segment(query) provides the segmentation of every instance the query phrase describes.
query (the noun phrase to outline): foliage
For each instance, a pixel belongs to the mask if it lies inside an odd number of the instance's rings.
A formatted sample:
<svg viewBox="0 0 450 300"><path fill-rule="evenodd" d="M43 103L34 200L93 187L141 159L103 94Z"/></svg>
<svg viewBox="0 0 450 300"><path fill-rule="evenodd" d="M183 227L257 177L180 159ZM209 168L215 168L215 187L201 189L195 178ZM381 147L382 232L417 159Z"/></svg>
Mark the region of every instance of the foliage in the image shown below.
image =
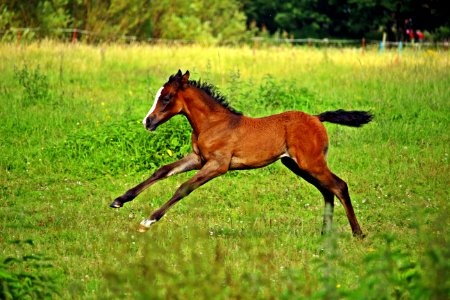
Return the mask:
<svg viewBox="0 0 450 300"><path fill-rule="evenodd" d="M74 27L83 29L95 33L94 35L88 35L83 38L87 41L110 41L118 39L120 40L123 35L129 35L141 39L147 37L151 26L149 22L150 10L150 5L148 1L135 0L129 1L114 0L112 1L89 1L78 4L77 9L78 17L73 25Z"/></svg>
<svg viewBox="0 0 450 300"><path fill-rule="evenodd" d="M235 1L211 1L203 0L187 1L183 0L177 1L166 0L160 1L151 6L152 37L157 38L206 42L220 41L225 42L237 42L245 36L245 16L239 9L239 4Z"/></svg>
<svg viewBox="0 0 450 300"><path fill-rule="evenodd" d="M364 258L364 269L359 283L353 287L343 287L340 283L342 274L355 267L352 263L347 265L340 263L342 254L339 243L340 237L334 233L324 238L323 259L318 260L319 265L322 269L322 275L321 279L322 287L316 294L318 299L339 299L343 298L358 299L441 299L446 297L450 291L449 281L445 279L449 269L448 263L449 251L433 243L431 250L418 259L413 256L411 250L401 250L393 241L399 238L389 234L385 234L381 243L376 249L372 249ZM433 285L441 280L433 275L438 270L447 270L440 274L444 279L438 287Z"/></svg>
<svg viewBox="0 0 450 300"><path fill-rule="evenodd" d="M154 133L146 134L141 120L131 119L125 119L110 121L92 126L84 126L77 131L69 135L65 141L49 150L53 155L60 156L62 160L68 159L78 162L81 171L87 168L102 176L108 174L112 175L124 172L128 174L150 170L184 156L191 150L190 144L191 130L187 122L177 118L169 122L168 126L162 126Z"/></svg>
<svg viewBox="0 0 450 300"><path fill-rule="evenodd" d="M15 76L20 84L23 88L23 92L22 103L25 105L30 105L44 102L48 102L50 98L50 89L48 80L47 76L40 71L39 67L30 70L27 66L23 66L23 67L19 69L15 69Z"/></svg>
<svg viewBox="0 0 450 300"><path fill-rule="evenodd" d="M62 37L64 33L58 29L75 28L86 30L92 34L83 36L82 32L78 35L86 41L91 42L121 40L123 36L130 36L140 40L145 40L149 38L160 39L160 38L190 41L235 43L246 37L245 16L240 9L240 4L236 0L219 1L193 0L195 1L180 0L146 1L141 0L125 1L121 0L103 1L83 1L65 0L51 1L43 0L36 3L28 2L13 2L0 5L0 29L7 29L13 27L39 27L38 36L47 36L51 30L59 33L56 37Z"/></svg>
<svg viewBox="0 0 450 300"><path fill-rule="evenodd" d="M44 299L51 298L58 294L57 279L58 274L53 271L53 266L50 262L51 260L42 255L34 254L27 254L19 257L12 257L0 258L0 298L5 300L14 299ZM16 246L26 245L33 245L32 240L17 241L10 242Z"/></svg>
<svg viewBox="0 0 450 300"><path fill-rule="evenodd" d="M385 235L376 249L372 249L364 256L361 276L352 285L345 285L343 275L351 273L355 266L351 263L343 263L342 241L346 239L335 231L321 239L319 252L305 269L297 268L283 268L280 272L280 281L273 281L261 275L271 267L261 265L259 270L251 272L244 270L239 274L233 274L233 270L229 266L232 262L225 258L230 250L225 246L226 242L212 231L208 234L195 227L182 239L166 238L166 247L173 251L162 259L154 256L164 251L164 247L157 243L146 244L142 251L142 256L126 268L126 272L110 269L106 271L108 292L117 297L131 299L162 299L173 298L196 299L228 299L232 298L251 299L265 299L275 295L281 299L444 299L450 291L449 281L445 277L449 272L448 259L449 251L445 248L434 248L419 259L415 258L411 250L400 250L393 242L394 236ZM427 275L433 278L436 268L444 271L436 282L427 280ZM312 283L307 276L313 276L318 280L309 295L307 285ZM251 249L261 256L265 255L264 250ZM317 270L317 274L305 274L309 269ZM161 239L161 232L154 232L155 239ZM152 288L148 288L148 283L153 283ZM203 286L208 281L208 289ZM442 279L441 284L433 286Z"/></svg>
<svg viewBox="0 0 450 300"><path fill-rule="evenodd" d="M433 40L439 41L444 40L450 40L450 25L448 26L441 26L435 30L434 34L432 36Z"/></svg>
<svg viewBox="0 0 450 300"><path fill-rule="evenodd" d="M125 41L156 39L181 40L185 42L236 44L256 34L262 36L269 34L277 36L303 38L323 38L327 37L352 38L381 38L382 33L386 31L390 40L407 40L405 20L410 19L414 22L413 29L431 32L436 31L435 38L440 40L446 37L439 33L442 29L450 26L446 12L446 1L442 0L424 3L411 0L381 1L335 0L330 1L308 0L273 1L269 0L174 0L149 1L139 0L83 1L73 0L8 1L0 4L0 30L5 30L3 40L9 40L17 38L7 29L28 27L37 29L23 34L23 40L35 36L41 38L49 36L60 39L68 39L70 35L60 29L76 28L90 32L87 36L79 32L78 37L88 42L111 41L123 40L126 35Z"/></svg>
<svg viewBox="0 0 450 300"><path fill-rule="evenodd" d="M411 18L414 22L413 29L433 31L440 26L449 24L445 11L446 5L445 1L435 1L424 4L420 2L410 0L406 1L366 1L350 0L330 1L308 0L273 1L259 0L245 0L244 5L244 10L248 18L248 22L255 21L260 29L265 27L272 33L285 31L295 36L304 38L311 37L323 38L328 37L355 38L381 38L382 32L387 32L389 40L405 40L405 20Z"/></svg>

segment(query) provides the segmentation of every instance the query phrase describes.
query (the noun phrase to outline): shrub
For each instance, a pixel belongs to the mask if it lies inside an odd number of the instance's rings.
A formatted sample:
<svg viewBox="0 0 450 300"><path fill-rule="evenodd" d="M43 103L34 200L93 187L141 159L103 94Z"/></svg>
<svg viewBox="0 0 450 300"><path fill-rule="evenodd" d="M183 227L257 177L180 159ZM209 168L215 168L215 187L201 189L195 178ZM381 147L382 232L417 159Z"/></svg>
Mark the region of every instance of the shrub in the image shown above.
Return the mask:
<svg viewBox="0 0 450 300"><path fill-rule="evenodd" d="M25 106L32 105L36 104L40 102L47 102L51 99L50 94L50 87L49 82L47 76L40 71L39 67L33 69L29 69L26 65L19 69L15 69L15 76L19 83L23 88L22 102Z"/></svg>
<svg viewBox="0 0 450 300"><path fill-rule="evenodd" d="M0 258L0 299L36 299L51 298L53 295L58 294L56 280L57 276L53 269L53 265L50 263L50 259L38 254L27 254L19 257L12 257ZM32 240L14 241L11 242L19 245L24 245L28 244L32 246L33 244Z"/></svg>
<svg viewBox="0 0 450 300"><path fill-rule="evenodd" d="M159 127L155 132L146 132L142 126L141 120L131 119L122 119L104 123L95 127L89 126L82 127L77 131L67 137L65 141L51 150L57 152L57 156L61 159L75 160L82 169L90 169L93 173L102 174L133 173L153 169L181 158L191 150L190 142L191 132L188 122L178 117Z"/></svg>

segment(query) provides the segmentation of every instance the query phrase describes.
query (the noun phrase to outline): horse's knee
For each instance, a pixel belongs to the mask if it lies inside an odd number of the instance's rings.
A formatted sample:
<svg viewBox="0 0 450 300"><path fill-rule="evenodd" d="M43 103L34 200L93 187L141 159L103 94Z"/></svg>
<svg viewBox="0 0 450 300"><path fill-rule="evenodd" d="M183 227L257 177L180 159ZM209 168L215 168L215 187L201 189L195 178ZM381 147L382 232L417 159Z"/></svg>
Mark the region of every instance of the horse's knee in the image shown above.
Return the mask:
<svg viewBox="0 0 450 300"><path fill-rule="evenodd" d="M348 193L348 186L346 182L342 180L340 180L337 184L340 191L345 194L346 193Z"/></svg>
<svg viewBox="0 0 450 300"><path fill-rule="evenodd" d="M171 168L167 166L164 166L155 171L151 177L153 179L158 179L163 177L167 175L171 169Z"/></svg>
<svg viewBox="0 0 450 300"><path fill-rule="evenodd" d="M344 195L348 194L348 186L346 182L334 174L332 174L333 180L334 189L342 195Z"/></svg>

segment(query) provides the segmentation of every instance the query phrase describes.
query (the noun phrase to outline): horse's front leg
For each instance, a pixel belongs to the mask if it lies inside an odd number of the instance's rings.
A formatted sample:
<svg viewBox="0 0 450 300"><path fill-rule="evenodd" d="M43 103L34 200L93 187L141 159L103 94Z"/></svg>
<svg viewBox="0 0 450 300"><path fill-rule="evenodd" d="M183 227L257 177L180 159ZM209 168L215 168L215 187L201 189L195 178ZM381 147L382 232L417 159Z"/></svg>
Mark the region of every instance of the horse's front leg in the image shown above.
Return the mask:
<svg viewBox="0 0 450 300"><path fill-rule="evenodd" d="M110 205L110 207L115 208L119 208L123 206L123 204L132 200L136 197L143 191L157 181L168 177L174 175L192 170L199 170L202 166L202 162L200 157L196 153L191 153L182 159L170 164L164 166L160 168L150 177L146 180L134 187L130 189L124 194L113 201Z"/></svg>
<svg viewBox="0 0 450 300"><path fill-rule="evenodd" d="M190 194L194 190L204 184L210 180L227 172L228 170L229 163L225 164L217 161L208 161L203 167L196 175L186 182L181 185L177 190L170 200L168 201L152 214L149 218L143 220L140 224L138 231L141 232L145 232L149 229L152 224L156 222L163 217L167 210L175 204L180 200Z"/></svg>

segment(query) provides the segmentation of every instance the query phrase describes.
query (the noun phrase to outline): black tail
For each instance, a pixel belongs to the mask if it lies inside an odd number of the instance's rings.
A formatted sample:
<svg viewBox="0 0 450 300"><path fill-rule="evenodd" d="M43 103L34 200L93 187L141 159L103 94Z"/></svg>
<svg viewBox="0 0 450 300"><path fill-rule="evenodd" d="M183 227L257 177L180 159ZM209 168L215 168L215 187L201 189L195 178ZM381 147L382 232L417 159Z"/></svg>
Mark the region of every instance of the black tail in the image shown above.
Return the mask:
<svg viewBox="0 0 450 300"><path fill-rule="evenodd" d="M373 115L368 112L364 111L345 111L341 109L335 111L329 111L321 113L318 117L321 122L329 122L349 126L355 127L359 127L370 122L373 118Z"/></svg>

